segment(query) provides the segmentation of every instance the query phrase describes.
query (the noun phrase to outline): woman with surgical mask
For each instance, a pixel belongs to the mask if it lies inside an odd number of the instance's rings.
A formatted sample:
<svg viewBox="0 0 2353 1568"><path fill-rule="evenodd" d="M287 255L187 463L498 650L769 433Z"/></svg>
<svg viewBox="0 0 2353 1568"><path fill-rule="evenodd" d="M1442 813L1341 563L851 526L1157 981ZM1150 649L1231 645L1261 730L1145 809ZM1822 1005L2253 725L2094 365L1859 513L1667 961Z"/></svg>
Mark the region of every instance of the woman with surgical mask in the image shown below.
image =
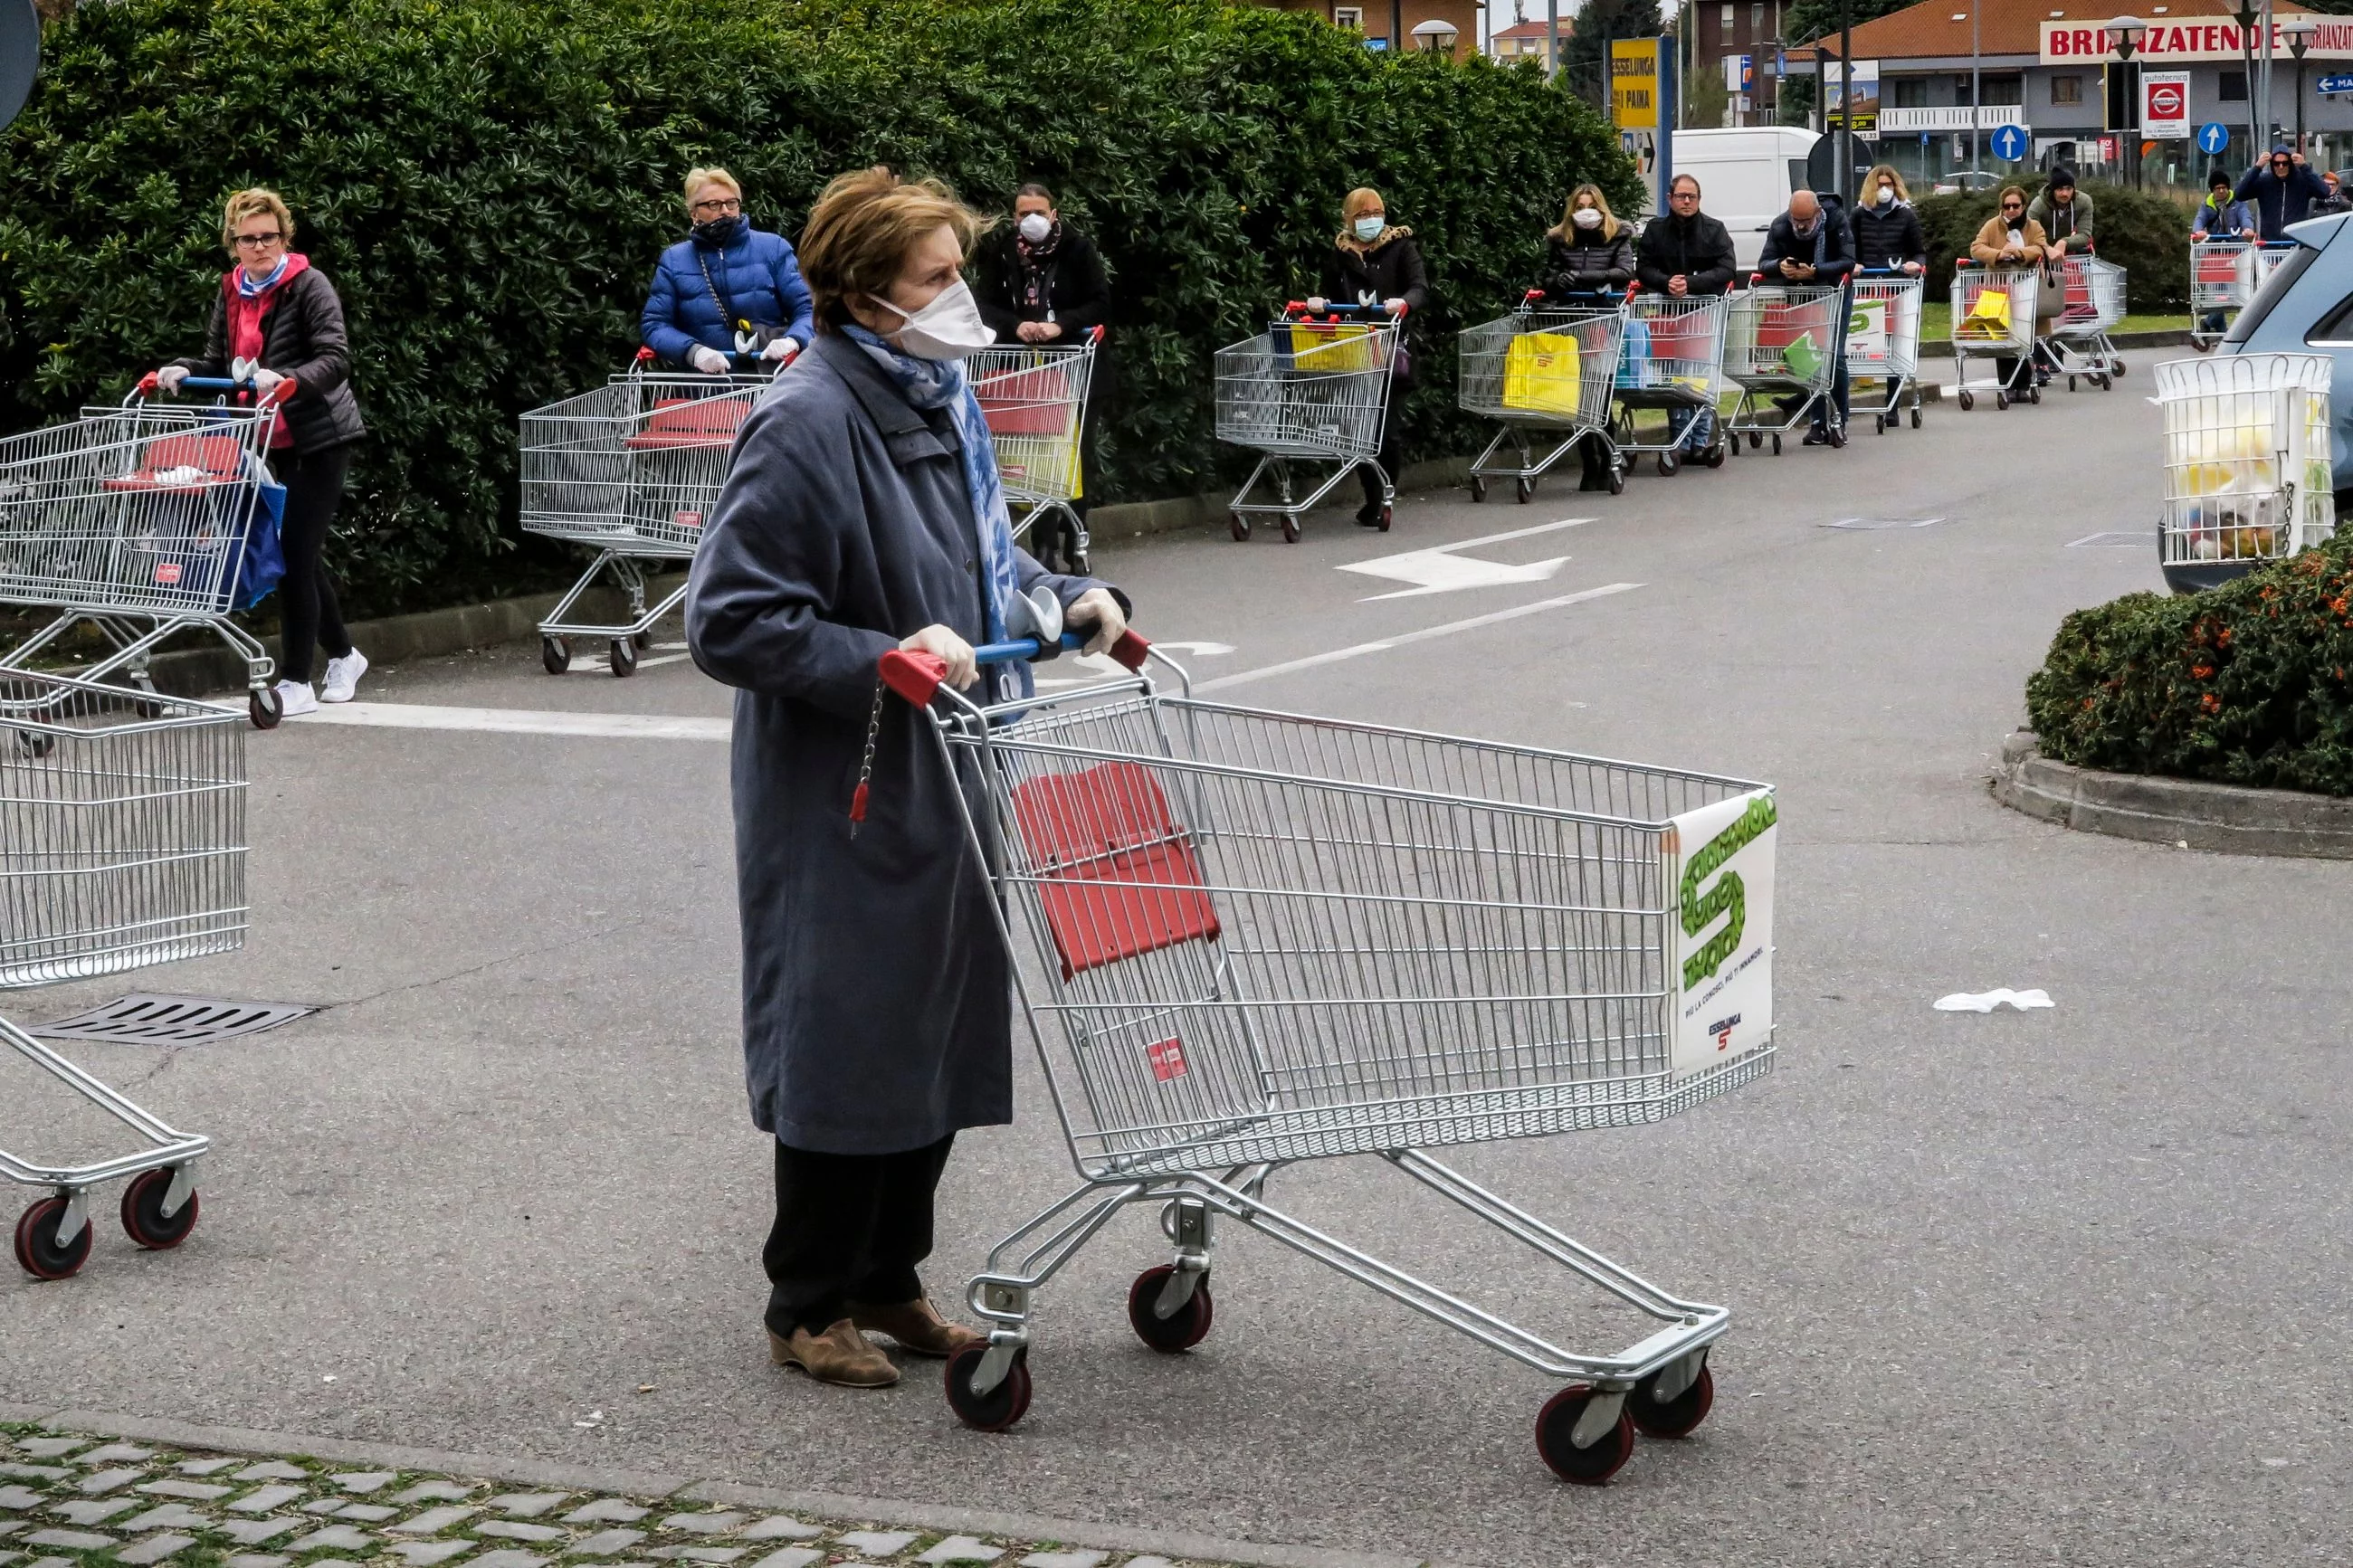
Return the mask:
<svg viewBox="0 0 2353 1568"><path fill-rule="evenodd" d="M1342 207L1342 227L1324 262L1322 293L1307 301L1311 311L1322 312L1329 302L1382 308L1391 314L1420 312L1428 304L1429 289L1423 258L1409 228L1389 224L1381 195L1368 186L1349 191ZM1402 353L1395 360L1378 455L1379 467L1394 482L1402 463L1398 422L1401 395L1412 384L1410 354ZM1381 474L1368 467L1359 468L1366 502L1355 515L1360 525L1383 528L1388 503Z"/></svg>
<svg viewBox="0 0 2353 1568"><path fill-rule="evenodd" d="M1538 284L1547 304L1564 304L1575 296L1623 289L1633 278L1635 266L1631 233L1618 222L1599 185L1588 182L1575 188L1560 224L1547 232L1547 258Z"/></svg>
<svg viewBox="0 0 2353 1568"><path fill-rule="evenodd" d="M1883 163L1871 170L1861 184L1852 223L1859 266L1865 270L1894 270L1919 277L1925 270L1926 248L1924 230L1916 210L1909 204L1905 183L1894 166Z"/></svg>
<svg viewBox="0 0 2353 1568"><path fill-rule="evenodd" d="M773 367L788 362L812 340L810 293L803 282L794 248L781 235L754 228L744 214L742 187L724 168L699 167L688 171L683 192L691 235L663 251L641 317L641 340L664 363L714 375L729 374L741 355Z"/></svg>
<svg viewBox="0 0 2353 1568"><path fill-rule="evenodd" d="M1107 322L1111 299L1103 262L1091 238L1060 214L1052 193L1045 184L1023 184L1015 197L1012 224L980 245L974 258L975 290L983 317L1003 342L1073 348ZM1081 438L1081 494L1070 503L1079 528L1053 513L1054 536L1028 541L1038 558L1076 570L1083 568L1085 516L1097 485L1093 431L1113 389L1107 342L1098 344Z"/></svg>
<svg viewBox="0 0 2353 1568"><path fill-rule="evenodd" d="M1100 653L1124 635L1128 603L1104 583L1049 574L1014 543L988 431L964 359L994 341L961 271L985 221L941 184L872 169L837 177L811 210L799 251L814 309L814 344L746 416L690 577L688 645L703 671L735 689L732 758L745 1066L753 1122L772 1139L776 1215L764 1251L771 1360L825 1383L871 1389L897 1382L900 1369L868 1333L886 1334L903 1356L947 1357L982 1338L935 1310L916 1271L932 1248L934 1193L958 1131L1011 1121L1010 974L988 877L967 841L963 807L982 790L969 761L946 762L927 716L879 685L879 660L893 649L932 656L948 685L979 702L1018 701L1033 689L1026 664L978 666L975 647L1037 628L1053 608Z"/></svg>

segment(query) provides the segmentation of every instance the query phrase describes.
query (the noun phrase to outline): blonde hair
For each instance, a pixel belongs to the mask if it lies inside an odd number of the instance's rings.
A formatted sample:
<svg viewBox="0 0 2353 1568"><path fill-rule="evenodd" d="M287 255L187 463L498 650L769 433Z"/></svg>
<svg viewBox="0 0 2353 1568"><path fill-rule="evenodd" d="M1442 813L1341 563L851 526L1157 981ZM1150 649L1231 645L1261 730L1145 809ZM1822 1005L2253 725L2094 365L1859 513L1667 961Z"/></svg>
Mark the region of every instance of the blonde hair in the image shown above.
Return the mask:
<svg viewBox="0 0 2353 1568"><path fill-rule="evenodd" d="M1366 251L1391 237L1410 237L1412 230L1400 226L1387 226L1377 240L1369 244L1356 239L1353 230L1354 221L1376 204L1386 209L1386 203L1377 189L1367 186L1352 189L1344 199L1342 210L1342 228L1335 240L1343 247Z"/></svg>
<svg viewBox="0 0 2353 1568"><path fill-rule="evenodd" d="M691 208L697 192L706 184L719 184L741 201L743 191L740 184L726 168L716 166L695 166L687 172L682 184L682 199Z"/></svg>
<svg viewBox="0 0 2353 1568"><path fill-rule="evenodd" d="M274 217L279 224L283 242L290 250L295 234L294 220L284 201L275 191L262 187L254 187L237 191L227 197L224 206L221 233L224 248L234 258L237 252L233 236L237 226L252 217L267 215Z"/></svg>
<svg viewBox="0 0 2353 1568"><path fill-rule="evenodd" d="M1576 187L1571 194L1559 224L1546 233L1548 237L1570 239L1573 233L1573 216L1580 198L1589 195L1602 217L1601 231L1607 239L1614 241L1618 235L1620 225L1602 191L1597 184L1588 182Z"/></svg>
<svg viewBox="0 0 2353 1568"><path fill-rule="evenodd" d="M798 258L821 328L839 328L852 320L845 302L851 296L881 297L896 282L915 243L944 225L950 227L965 253L991 222L961 202L949 186L934 178L902 182L886 167L879 166L835 176L818 197L797 244Z"/></svg>
<svg viewBox="0 0 2353 1568"><path fill-rule="evenodd" d="M1882 181L1892 182L1895 189L1897 200L1901 202L1908 202L1908 190L1900 172L1890 163L1882 163L1872 168L1865 178L1865 185L1871 185Z"/></svg>

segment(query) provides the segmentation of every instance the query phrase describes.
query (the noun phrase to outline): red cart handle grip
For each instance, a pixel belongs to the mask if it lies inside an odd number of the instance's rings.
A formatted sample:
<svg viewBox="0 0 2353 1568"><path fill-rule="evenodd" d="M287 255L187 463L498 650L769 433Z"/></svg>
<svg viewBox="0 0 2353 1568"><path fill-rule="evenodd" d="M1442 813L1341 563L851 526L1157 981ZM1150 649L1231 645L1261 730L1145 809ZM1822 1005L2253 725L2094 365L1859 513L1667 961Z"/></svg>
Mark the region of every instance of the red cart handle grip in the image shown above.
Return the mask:
<svg viewBox="0 0 2353 1568"><path fill-rule="evenodd" d="M927 707L946 678L946 662L934 654L894 648L881 655L877 670L884 686L915 707ZM983 645L975 648L976 662L985 665L1034 658L1040 650L1036 639L1017 639L1004 643ZM1130 629L1107 650L1111 658L1132 671L1140 671L1149 654L1150 643ZM1065 651L1082 647L1088 639L1080 634L1065 633L1060 643Z"/></svg>

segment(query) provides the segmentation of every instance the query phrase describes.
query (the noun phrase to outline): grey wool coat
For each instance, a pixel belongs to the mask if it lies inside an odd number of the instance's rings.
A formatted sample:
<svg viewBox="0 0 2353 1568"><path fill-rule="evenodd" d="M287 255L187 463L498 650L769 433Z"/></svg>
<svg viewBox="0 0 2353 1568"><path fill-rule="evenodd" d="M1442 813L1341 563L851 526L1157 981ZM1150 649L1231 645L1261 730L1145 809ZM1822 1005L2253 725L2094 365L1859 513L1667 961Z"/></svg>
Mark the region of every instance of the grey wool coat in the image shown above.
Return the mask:
<svg viewBox="0 0 2353 1568"><path fill-rule="evenodd" d="M1009 965L991 912L991 883L968 845L953 790L981 805L976 778L951 779L923 717L893 694L884 700L865 820L853 838L849 814L876 693L880 656L924 626L942 623L976 645L986 640L977 544L952 423L944 411L920 412L857 343L826 331L746 417L692 569L686 608L690 649L703 671L735 689L732 773L743 951L744 1042L753 1121L788 1146L822 1152L880 1155L926 1146L961 1129L1011 1121ZM1020 588L1048 584L1066 605L1099 582L1047 574L1025 552L1016 552Z"/></svg>

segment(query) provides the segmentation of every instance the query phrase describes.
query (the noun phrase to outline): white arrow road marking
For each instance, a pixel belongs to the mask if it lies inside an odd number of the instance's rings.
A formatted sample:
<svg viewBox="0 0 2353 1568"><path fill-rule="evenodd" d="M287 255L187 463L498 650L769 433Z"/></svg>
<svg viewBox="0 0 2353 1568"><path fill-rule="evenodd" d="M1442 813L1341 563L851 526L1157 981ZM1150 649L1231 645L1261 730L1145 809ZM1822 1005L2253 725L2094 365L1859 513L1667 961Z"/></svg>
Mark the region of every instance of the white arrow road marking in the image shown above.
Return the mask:
<svg viewBox="0 0 2353 1568"><path fill-rule="evenodd" d="M1205 692L1378 653L1632 590L1644 585L1633 583L1618 583L1432 627L1398 634L1388 638L1333 650L1303 658L1196 683L1195 691Z"/></svg>
<svg viewBox="0 0 2353 1568"><path fill-rule="evenodd" d="M355 702L321 707L317 711L288 720L288 723L340 725L637 739L726 741L733 728L729 719L620 713L549 711L395 703Z"/></svg>
<svg viewBox="0 0 2353 1568"><path fill-rule="evenodd" d="M1132 672L1107 655L1075 655L1053 662L1064 665L1073 665L1100 673L1087 679L1071 679L1036 677L1035 683L1039 690L1060 689L1095 684L1101 679L1124 678ZM1216 642L1155 639L1152 646L1171 653L1202 658L1228 656L1235 651L1233 646Z"/></svg>
<svg viewBox="0 0 2353 1568"><path fill-rule="evenodd" d="M1550 580L1569 558L1564 557L1516 565L1463 557L1457 552L1475 546L1501 542L1583 525L1596 519L1575 518L1339 566L1340 570L1414 584L1398 592L1369 596L1366 602Z"/></svg>

